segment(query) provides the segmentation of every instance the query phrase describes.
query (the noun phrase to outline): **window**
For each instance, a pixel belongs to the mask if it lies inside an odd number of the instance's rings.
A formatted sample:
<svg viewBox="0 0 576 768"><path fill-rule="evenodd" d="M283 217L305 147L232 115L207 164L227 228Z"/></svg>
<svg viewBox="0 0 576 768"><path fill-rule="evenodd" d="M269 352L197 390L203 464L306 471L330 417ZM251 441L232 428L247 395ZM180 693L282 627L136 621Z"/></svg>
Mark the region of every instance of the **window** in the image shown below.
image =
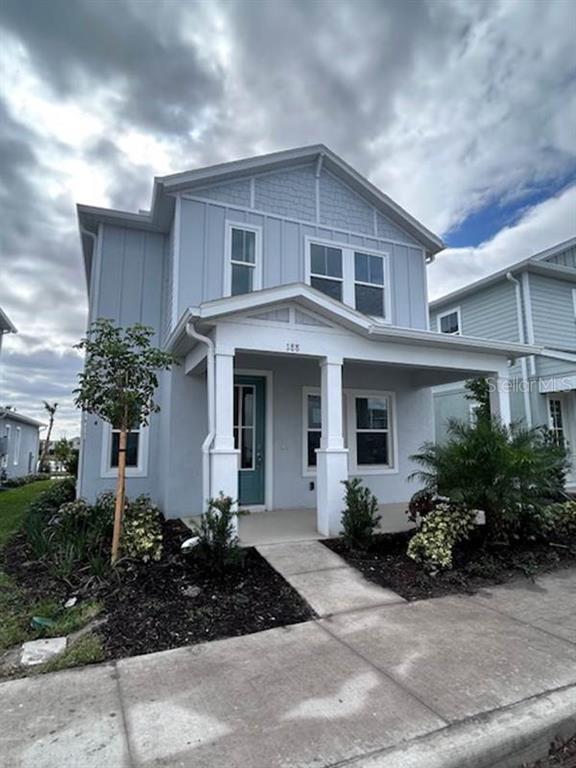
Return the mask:
<svg viewBox="0 0 576 768"><path fill-rule="evenodd" d="M482 407L480 403L475 402L469 404L469 425L475 428L478 423L478 412Z"/></svg>
<svg viewBox="0 0 576 768"><path fill-rule="evenodd" d="M557 445L562 446L565 444L564 426L562 407L562 401L559 399L549 398L549 425L554 441Z"/></svg>
<svg viewBox="0 0 576 768"><path fill-rule="evenodd" d="M255 387L251 385L234 385L234 436L235 448L240 451L240 470L255 470Z"/></svg>
<svg viewBox="0 0 576 768"><path fill-rule="evenodd" d="M261 289L261 265L260 252L261 228L250 225L239 225L228 223L227 237L228 241L227 250L228 256L225 273L225 295L240 295Z"/></svg>
<svg viewBox="0 0 576 768"><path fill-rule="evenodd" d="M461 335L461 317L460 308L457 308L441 314L437 317L438 328L438 332L451 335Z"/></svg>
<svg viewBox="0 0 576 768"><path fill-rule="evenodd" d="M364 314L376 317L385 317L384 274L384 262L381 256L363 253L355 251L354 256L355 282L355 308Z"/></svg>
<svg viewBox="0 0 576 768"><path fill-rule="evenodd" d="M147 471L149 426L136 426L127 434L126 457L126 477L147 476ZM112 428L110 424L104 422L103 427L101 469L101 477L116 477L119 460L119 447L120 431Z"/></svg>
<svg viewBox="0 0 576 768"><path fill-rule="evenodd" d="M389 414L390 409L388 396L372 396L368 397L355 395L355 443L356 463L358 467L367 466L390 466L392 462L390 439Z"/></svg>
<svg viewBox="0 0 576 768"><path fill-rule="evenodd" d="M317 463L317 459L316 450L320 448L321 434L321 399L320 394L315 391L304 391L304 464L305 474L316 469Z"/></svg>
<svg viewBox="0 0 576 768"><path fill-rule="evenodd" d="M342 250L341 249L315 243L311 243L310 248L310 283L312 287L341 302L343 294Z"/></svg>
<svg viewBox="0 0 576 768"><path fill-rule="evenodd" d="M10 448L10 443L11 425L5 425L5 433L1 445L2 456L1 459L1 467L5 469L8 465L8 459Z"/></svg>
<svg viewBox="0 0 576 768"><path fill-rule="evenodd" d="M20 456L21 444L21 427L17 426L15 429L15 439L14 456L13 461L14 465L18 465Z"/></svg>
<svg viewBox="0 0 576 768"><path fill-rule="evenodd" d="M140 436L140 428L135 428L129 432L127 436L126 453L126 467L138 467L138 460ZM113 429L111 437L110 468L117 468L119 463L119 449L120 431Z"/></svg>

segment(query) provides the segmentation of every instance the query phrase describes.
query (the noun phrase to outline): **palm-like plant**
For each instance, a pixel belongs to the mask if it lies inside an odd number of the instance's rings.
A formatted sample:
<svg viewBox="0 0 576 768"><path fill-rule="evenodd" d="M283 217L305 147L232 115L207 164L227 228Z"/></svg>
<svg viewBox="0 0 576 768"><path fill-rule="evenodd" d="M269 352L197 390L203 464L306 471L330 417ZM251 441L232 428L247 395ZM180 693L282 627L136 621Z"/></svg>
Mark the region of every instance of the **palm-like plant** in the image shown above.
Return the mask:
<svg viewBox="0 0 576 768"><path fill-rule="evenodd" d="M443 444L426 443L412 459L423 468L411 475L424 483L427 490L445 496L470 508L484 510L488 535L496 536L521 524L522 516L530 510L562 495L567 464L567 454L564 448L553 443L544 429L526 429L516 425L509 428L492 419L481 419L473 426L453 420L449 425L449 440Z"/></svg>
<svg viewBox="0 0 576 768"><path fill-rule="evenodd" d="M48 414L49 422L47 433L43 445L42 453L40 459L40 467L42 468L45 464L50 445L50 440L54 422L56 411L59 403L55 402L53 404L43 401L44 407Z"/></svg>

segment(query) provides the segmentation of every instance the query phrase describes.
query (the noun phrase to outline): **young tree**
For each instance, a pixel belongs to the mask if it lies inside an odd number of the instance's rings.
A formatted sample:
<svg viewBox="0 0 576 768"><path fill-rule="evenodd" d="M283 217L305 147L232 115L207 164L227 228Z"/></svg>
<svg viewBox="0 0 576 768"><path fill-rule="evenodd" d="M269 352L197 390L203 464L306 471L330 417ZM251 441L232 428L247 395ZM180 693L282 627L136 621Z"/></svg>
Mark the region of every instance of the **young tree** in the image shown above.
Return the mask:
<svg viewBox="0 0 576 768"><path fill-rule="evenodd" d="M52 405L46 401L43 401L44 406L49 418L49 423L47 433L44 442L39 464L40 468L44 467L46 462L50 446L50 440L55 418L55 414L59 404L55 401Z"/></svg>
<svg viewBox="0 0 576 768"><path fill-rule="evenodd" d="M64 437L57 441L54 447L54 457L60 466L60 469L64 469L68 470L68 467L73 455L72 443Z"/></svg>
<svg viewBox="0 0 576 768"><path fill-rule="evenodd" d="M487 378L479 378L466 381L465 386L466 393L464 398L477 404L476 415L476 421L483 420L491 420L490 395L490 386Z"/></svg>
<svg viewBox="0 0 576 768"><path fill-rule="evenodd" d="M123 514L125 502L125 479L127 435L135 425L147 425L151 414L160 410L153 397L158 384L157 371L169 369L175 362L174 356L150 345L154 330L139 324L127 328L116 327L111 320L99 319L93 323L86 336L74 347L86 351L85 370L79 374L80 385L74 392L77 406L111 424L114 429L119 430L118 474L115 507L112 549L112 564L116 562L119 556Z"/></svg>

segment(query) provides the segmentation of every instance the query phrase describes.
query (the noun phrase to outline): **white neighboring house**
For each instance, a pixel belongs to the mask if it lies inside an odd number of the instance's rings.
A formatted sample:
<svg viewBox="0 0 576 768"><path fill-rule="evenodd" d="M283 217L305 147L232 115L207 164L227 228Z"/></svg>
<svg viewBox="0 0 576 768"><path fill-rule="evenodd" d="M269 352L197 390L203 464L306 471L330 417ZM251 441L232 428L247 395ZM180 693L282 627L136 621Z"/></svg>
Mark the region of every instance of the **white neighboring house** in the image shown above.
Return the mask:
<svg viewBox="0 0 576 768"><path fill-rule="evenodd" d="M40 422L10 409L0 409L0 473L7 478L14 478L34 474L37 470L39 455L39 428L45 426Z"/></svg>
<svg viewBox="0 0 576 768"><path fill-rule="evenodd" d="M177 355L182 364L162 376L158 396L162 411L128 437L128 494L149 493L169 517L197 516L205 507L205 499L222 491L252 511L272 510L285 516L302 507L314 512L319 533L332 535L340 530L344 479L359 476L381 500L385 523L396 524L417 485L407 479L416 467L409 457L434 436L432 386L481 375L508 378L508 361L540 351L532 345L441 334L428 329L426 266L444 246L440 239L325 146L316 145L156 178L150 211L131 213L82 205L78 208L91 318L108 317L125 326L137 321L154 327L156 343ZM94 417L84 416L78 493L90 499L113 486L118 460L118 435ZM505 386L495 392L493 405L505 421L510 421L510 399Z"/></svg>

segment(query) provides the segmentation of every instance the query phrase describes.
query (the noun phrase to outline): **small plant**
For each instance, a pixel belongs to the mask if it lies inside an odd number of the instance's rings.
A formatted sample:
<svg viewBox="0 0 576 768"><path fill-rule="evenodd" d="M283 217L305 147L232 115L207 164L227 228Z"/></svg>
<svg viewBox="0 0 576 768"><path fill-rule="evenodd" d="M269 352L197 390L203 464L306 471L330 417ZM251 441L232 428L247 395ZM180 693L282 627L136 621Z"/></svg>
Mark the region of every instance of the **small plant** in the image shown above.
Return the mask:
<svg viewBox="0 0 576 768"><path fill-rule="evenodd" d="M424 518L420 529L411 539L406 553L414 560L424 564L431 570L448 569L452 568L454 549L456 545L469 537L475 526L477 512L456 504L446 503L441 503Z"/></svg>
<svg viewBox="0 0 576 768"><path fill-rule="evenodd" d="M545 506L539 512L538 520L541 533L545 538L549 538L558 537L564 539L574 538L576 541L576 501L572 500L561 503L556 503Z"/></svg>
<svg viewBox="0 0 576 768"><path fill-rule="evenodd" d="M366 549L373 540L374 532L381 518L378 514L378 501L368 488L362 486L362 482L358 477L348 481L342 481L346 489L345 498L346 508L342 514L343 537L352 548Z"/></svg>
<svg viewBox="0 0 576 768"><path fill-rule="evenodd" d="M163 538L159 508L151 502L148 496L142 495L131 501L127 499L122 537L123 552L125 556L145 562L161 560L162 552L162 542ZM111 507L113 510L113 497L111 493Z"/></svg>
<svg viewBox="0 0 576 768"><path fill-rule="evenodd" d="M23 525L29 543L36 557L40 558L45 555L48 547L46 532L49 521L57 512L62 505L72 501L75 497L75 481L71 479L65 479L54 483L50 488L41 493L29 506L24 517Z"/></svg>
<svg viewBox="0 0 576 768"><path fill-rule="evenodd" d="M193 523L193 529L199 540L192 552L206 562L210 567L219 572L224 571L239 564L243 557L236 531L235 518L246 513L234 510L234 503L231 497L225 496L221 493L218 498L209 500L207 511L200 516L200 523Z"/></svg>
<svg viewBox="0 0 576 768"><path fill-rule="evenodd" d="M422 489L414 493L411 498L406 513L408 518L412 523L420 525L426 516L433 511L438 501L438 497L426 489Z"/></svg>

